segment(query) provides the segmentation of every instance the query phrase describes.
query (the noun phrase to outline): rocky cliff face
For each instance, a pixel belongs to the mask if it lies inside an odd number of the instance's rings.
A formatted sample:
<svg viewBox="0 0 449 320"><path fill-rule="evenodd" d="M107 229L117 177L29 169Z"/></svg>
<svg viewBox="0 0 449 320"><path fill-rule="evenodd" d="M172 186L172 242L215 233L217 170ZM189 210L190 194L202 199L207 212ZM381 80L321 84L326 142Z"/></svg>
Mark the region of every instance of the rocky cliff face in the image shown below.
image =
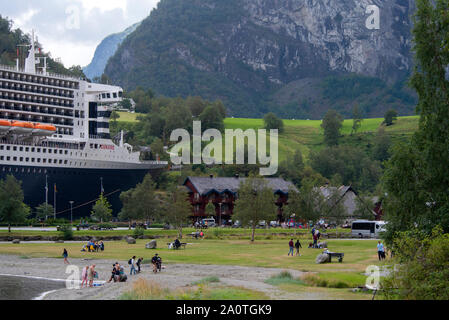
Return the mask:
<svg viewBox="0 0 449 320"><path fill-rule="evenodd" d="M83 71L88 78L92 79L96 77L100 77L103 73L107 63L110 57L114 55L117 50L119 46L128 35L135 31L140 23L136 23L124 31L120 33L110 35L103 40L98 46L95 52L93 59L90 64L83 69Z"/></svg>
<svg viewBox="0 0 449 320"><path fill-rule="evenodd" d="M414 8L414 0L231 0L224 1L218 0L162 0L158 7L126 41L107 66L106 73L125 87L132 88L141 85L154 88L158 93L172 96L181 95L201 95L206 98L222 98L229 106L232 115L257 116L277 106L273 93L292 83L302 79L318 79L333 75L342 75L352 73L367 77L376 77L390 84L404 79L412 68L411 43L411 18ZM377 5L380 10L380 29L368 29L366 23L371 14L366 9L371 5ZM288 103L300 103L297 97Z"/></svg>
<svg viewBox="0 0 449 320"><path fill-rule="evenodd" d="M237 45L232 49L237 49L236 55L252 68L268 73L271 81L283 83L319 72L334 71L355 73L387 80L395 80L409 70L412 64L410 52L411 44L411 26L410 17L414 2L406 0L375 1L371 0L307 0L303 1L291 0L244 0L244 7L249 16L243 20L243 27L235 34L250 29L251 24L267 31L263 34L253 38L251 42ZM367 8L374 4L379 7L380 29L367 29L366 22L372 13L367 13Z"/></svg>

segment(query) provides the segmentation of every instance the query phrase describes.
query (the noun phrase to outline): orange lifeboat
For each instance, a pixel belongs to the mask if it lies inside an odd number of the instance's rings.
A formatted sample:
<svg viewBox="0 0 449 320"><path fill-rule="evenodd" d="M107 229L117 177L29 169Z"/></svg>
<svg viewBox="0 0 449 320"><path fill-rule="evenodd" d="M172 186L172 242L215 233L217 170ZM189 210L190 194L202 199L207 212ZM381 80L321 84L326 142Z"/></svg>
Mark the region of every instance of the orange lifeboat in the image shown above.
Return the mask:
<svg viewBox="0 0 449 320"><path fill-rule="evenodd" d="M29 122L14 121L13 120L11 129L10 131L17 134L28 134L33 132L34 126L33 124Z"/></svg>
<svg viewBox="0 0 449 320"><path fill-rule="evenodd" d="M10 121L6 120L0 120L0 132L5 133L10 131L12 125Z"/></svg>
<svg viewBox="0 0 449 320"><path fill-rule="evenodd" d="M33 135L36 136L48 136L52 135L56 132L56 128L55 126L42 124L36 123L35 125L34 123L34 128L32 132Z"/></svg>

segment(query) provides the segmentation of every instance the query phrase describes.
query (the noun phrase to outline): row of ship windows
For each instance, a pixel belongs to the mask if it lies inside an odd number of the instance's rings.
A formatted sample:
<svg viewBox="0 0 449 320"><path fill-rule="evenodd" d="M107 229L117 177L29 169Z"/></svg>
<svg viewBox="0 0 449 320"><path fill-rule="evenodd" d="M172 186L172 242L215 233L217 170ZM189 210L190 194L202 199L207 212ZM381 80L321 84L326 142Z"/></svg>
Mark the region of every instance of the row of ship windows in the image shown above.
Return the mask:
<svg viewBox="0 0 449 320"><path fill-rule="evenodd" d="M8 72L0 71L0 78L20 81L24 81L32 83L41 84L45 84L65 88L79 89L79 84L75 82L68 81L34 76L19 74L12 72Z"/></svg>
<svg viewBox="0 0 449 320"><path fill-rule="evenodd" d="M14 147L1 145L0 150L13 151L17 151L24 152L22 151L28 152L47 153L47 149L49 154L54 153L54 154L58 154L58 150L56 149L50 149L31 147L22 147L12 146ZM59 154L63 155L68 155L68 150L59 150ZM98 149L98 145L96 144L95 143L95 149ZM81 153L80 151L79 156L83 156L83 155L82 151ZM91 148L94 148L94 144L91 144ZM88 155L86 152L84 155L86 158ZM78 153L76 153L75 156L78 156ZM3 160L4 156L0 158ZM72 152L70 154L72 157ZM116 157L119 158L121 157Z"/></svg>
<svg viewBox="0 0 449 320"><path fill-rule="evenodd" d="M18 103L10 103L2 101L1 103L0 101L0 106L2 109L22 111L29 112L46 114L63 116L68 117L72 117L75 115L74 114L73 110L68 110L56 108L49 108L45 106L39 106L29 105ZM78 113L78 118L79 116L79 111Z"/></svg>
<svg viewBox="0 0 449 320"><path fill-rule="evenodd" d="M64 160L58 159L60 160L54 159L48 159L35 158L31 158L25 157L27 158L22 157L0 156L0 161L11 161L18 162L16 161L22 162L41 163L41 160L45 165L46 163L53 164L63 164L67 165L68 164L68 160Z"/></svg>
<svg viewBox="0 0 449 320"><path fill-rule="evenodd" d="M27 95L14 93L10 93L2 91L0 91L0 98L7 100L12 100L16 101L34 103L39 104L43 104L55 106L59 106L68 108L72 108L74 107L74 103L73 102L69 100L48 98L40 96L31 95Z"/></svg>
<svg viewBox="0 0 449 320"><path fill-rule="evenodd" d="M27 92L32 93L38 93L52 96L61 97L74 98L75 96L73 92L74 91L68 91L38 86L29 86L10 82L6 82L0 81L0 88L8 89L11 90Z"/></svg>
<svg viewBox="0 0 449 320"><path fill-rule="evenodd" d="M47 153L47 149L49 154L51 154L53 151L54 154L58 154L58 150L56 149L37 148L35 147L25 147L19 146L21 147L13 146L7 146L1 145L0 148L0 150L15 151L36 152L40 153L42 150L42 153ZM59 154L63 154L68 155L68 151L66 150L59 150Z"/></svg>

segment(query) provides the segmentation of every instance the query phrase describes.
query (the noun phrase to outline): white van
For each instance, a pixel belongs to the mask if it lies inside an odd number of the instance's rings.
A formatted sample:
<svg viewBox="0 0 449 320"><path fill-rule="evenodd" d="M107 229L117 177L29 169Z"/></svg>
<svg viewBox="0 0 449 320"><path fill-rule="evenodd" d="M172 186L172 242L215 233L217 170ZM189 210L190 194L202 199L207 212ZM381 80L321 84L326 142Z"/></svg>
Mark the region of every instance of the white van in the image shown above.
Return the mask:
<svg viewBox="0 0 449 320"><path fill-rule="evenodd" d="M206 219L202 219L202 224L208 227L215 227L216 225L216 223L214 218L210 218Z"/></svg>
<svg viewBox="0 0 449 320"><path fill-rule="evenodd" d="M374 221L362 220L352 221L352 236L363 238L378 238L380 233L386 231L385 227L386 225L387 224L383 221Z"/></svg>

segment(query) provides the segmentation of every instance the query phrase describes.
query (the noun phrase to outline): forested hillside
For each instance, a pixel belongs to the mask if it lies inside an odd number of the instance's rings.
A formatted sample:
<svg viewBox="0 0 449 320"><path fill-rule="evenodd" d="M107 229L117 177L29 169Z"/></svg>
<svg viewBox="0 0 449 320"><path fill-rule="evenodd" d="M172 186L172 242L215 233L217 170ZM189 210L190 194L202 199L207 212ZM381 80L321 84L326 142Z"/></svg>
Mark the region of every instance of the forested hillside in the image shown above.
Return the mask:
<svg viewBox="0 0 449 320"><path fill-rule="evenodd" d="M226 105L229 115L239 117L260 117L272 110L281 118L310 119L321 119L328 109L333 108L348 118L356 102L359 106L364 117L382 116L389 109L394 108L402 115L414 115L417 96L407 88L406 81L413 67L410 38L411 16L414 10L414 1L399 0L377 3L382 13L382 26L380 30L368 30L365 25L367 6L373 3L368 0L332 0L321 6L321 1L222 0L162 0L151 14L133 33L129 35L107 65L105 72L112 81L121 85L129 91L141 86L153 90L158 95L173 97L199 96L210 101L220 99Z"/></svg>

